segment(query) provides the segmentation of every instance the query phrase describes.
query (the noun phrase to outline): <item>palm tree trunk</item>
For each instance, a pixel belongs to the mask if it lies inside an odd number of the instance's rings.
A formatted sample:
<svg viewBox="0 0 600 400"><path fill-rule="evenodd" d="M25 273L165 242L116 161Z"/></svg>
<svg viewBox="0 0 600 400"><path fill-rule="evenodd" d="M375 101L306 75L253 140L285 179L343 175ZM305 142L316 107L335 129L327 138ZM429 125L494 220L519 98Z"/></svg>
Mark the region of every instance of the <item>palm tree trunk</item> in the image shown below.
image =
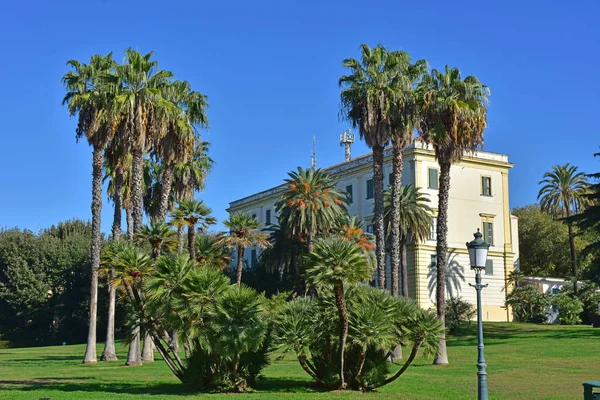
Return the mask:
<svg viewBox="0 0 600 400"><path fill-rule="evenodd" d="M107 331L106 338L105 347L101 356L101 361L117 361L114 333L115 325L116 292L116 286L112 285L111 282L114 278L114 271L115 270L111 269L109 275L109 301L108 312Z"/></svg>
<svg viewBox="0 0 600 400"><path fill-rule="evenodd" d="M188 250L190 257L190 259L195 261L196 260L195 253L195 226L191 225L189 225L187 230L188 236Z"/></svg>
<svg viewBox="0 0 600 400"><path fill-rule="evenodd" d="M185 231L184 226L179 226L177 227L178 243L178 252L181 253L183 252L184 246L184 236L185 234L184 229Z"/></svg>
<svg viewBox="0 0 600 400"><path fill-rule="evenodd" d="M448 204L449 200L450 180L450 163L440 162L440 181L438 197L437 241L436 252L437 256L436 293L436 297L437 313L443 328L445 328L445 294L446 282L445 275L447 260ZM439 339L439 349L433 363L436 365L443 365L448 364L448 360L446 347L445 334L444 332Z"/></svg>
<svg viewBox="0 0 600 400"><path fill-rule="evenodd" d="M242 246L238 246L237 252L238 252L237 266L236 273L236 284L239 286L241 283L242 273L243 267L243 263L244 247Z"/></svg>
<svg viewBox="0 0 600 400"><path fill-rule="evenodd" d="M133 338L130 344L127 357L126 366L137 366L142 365L140 343L140 328L141 327L137 326L133 328L132 333Z"/></svg>
<svg viewBox="0 0 600 400"><path fill-rule="evenodd" d="M314 248L312 235L311 233L307 233L306 235L307 251L308 253L312 253Z"/></svg>
<svg viewBox="0 0 600 400"><path fill-rule="evenodd" d="M117 361L114 333L115 325L116 293L116 287L110 283L114 278L115 274L112 268L109 273L109 298L108 313L107 330L105 347L101 356L101 361ZM123 176L122 169L118 167L115 182L114 211L113 219L112 232L113 239L118 240L122 234L121 228L122 216L122 190L124 181Z"/></svg>
<svg viewBox="0 0 600 400"><path fill-rule="evenodd" d="M394 297L399 295L399 282L400 250L400 192L402 183L403 161L402 145L400 138L396 138L392 141L393 147L393 180L391 188L391 202L391 252L390 257L392 285L391 286L391 293Z"/></svg>
<svg viewBox="0 0 600 400"><path fill-rule="evenodd" d="M402 281L402 289L401 294L404 298L409 296L408 289L408 282L407 263L406 240L405 238L401 238L400 246L401 248L401 261L400 266Z"/></svg>
<svg viewBox="0 0 600 400"><path fill-rule="evenodd" d="M83 363L93 363L97 362L96 344L96 330L97 308L98 295L97 291L98 287L98 274L100 262L101 234L102 185L102 169L103 153L101 147L94 147L93 153L92 174L92 201L91 205L92 217L91 259L91 268L90 303L89 326L86 349L83 361Z"/></svg>
<svg viewBox="0 0 600 400"><path fill-rule="evenodd" d="M132 241L133 237L133 218L132 211L131 207L127 207L126 210L127 231L127 239Z"/></svg>
<svg viewBox="0 0 600 400"><path fill-rule="evenodd" d="M145 333L143 347L141 355L142 362L154 362L154 344L151 336L149 332L147 330Z"/></svg>
<svg viewBox="0 0 600 400"><path fill-rule="evenodd" d="M577 283L577 264L575 244L574 237L573 227L571 222L567 222L568 226L569 241L570 247L571 263L573 279L573 285L574 293L576 296L578 292ZM571 214L568 204L565 208L567 219L571 216Z"/></svg>
<svg viewBox="0 0 600 400"><path fill-rule="evenodd" d="M131 197L133 220L133 233L139 233L141 230L143 222L143 187L142 189L143 181L143 153L142 149L136 149L133 151L132 168Z"/></svg>
<svg viewBox="0 0 600 400"><path fill-rule="evenodd" d="M385 241L383 210L384 212L383 180L384 146L373 146L373 174L374 196L374 228L376 239L376 257L378 272L378 286L385 290Z"/></svg>
<svg viewBox="0 0 600 400"><path fill-rule="evenodd" d="M167 215L172 185L174 173L174 165L167 165L164 169L162 177L161 187L161 191L159 199L158 212L158 216L159 221L165 221Z"/></svg>
<svg viewBox="0 0 600 400"><path fill-rule="evenodd" d="M344 369L345 347L349 327L348 316L344 294L343 281L338 279L335 284L335 288L336 306L338 310L340 335L339 339L340 363L340 388L344 389L346 385L344 377Z"/></svg>

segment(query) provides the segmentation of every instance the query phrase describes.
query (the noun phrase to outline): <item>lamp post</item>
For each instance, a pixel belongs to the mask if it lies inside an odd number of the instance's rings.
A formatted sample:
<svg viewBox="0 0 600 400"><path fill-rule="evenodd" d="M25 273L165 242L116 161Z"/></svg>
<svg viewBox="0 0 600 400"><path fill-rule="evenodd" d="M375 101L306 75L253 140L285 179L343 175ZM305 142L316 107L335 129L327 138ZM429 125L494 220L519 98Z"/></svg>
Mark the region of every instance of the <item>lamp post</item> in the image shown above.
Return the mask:
<svg viewBox="0 0 600 400"><path fill-rule="evenodd" d="M488 286L481 283L481 273L486 265L488 252L490 244L482 240L482 235L477 228L477 232L474 234L475 240L466 243L469 254L471 269L475 271L476 285L468 284L475 288L477 293L477 316L478 338L478 360L477 364L478 370L477 374L478 378L478 400L488 400L487 372L486 371L487 365L485 361L484 350L482 320L481 293L482 289Z"/></svg>

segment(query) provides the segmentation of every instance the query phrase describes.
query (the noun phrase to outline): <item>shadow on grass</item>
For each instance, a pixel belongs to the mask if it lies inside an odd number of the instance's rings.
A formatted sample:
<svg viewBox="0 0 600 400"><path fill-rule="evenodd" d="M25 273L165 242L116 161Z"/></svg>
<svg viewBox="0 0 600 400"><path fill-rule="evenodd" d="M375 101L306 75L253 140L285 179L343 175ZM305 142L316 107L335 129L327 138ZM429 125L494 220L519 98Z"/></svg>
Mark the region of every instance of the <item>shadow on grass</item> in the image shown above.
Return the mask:
<svg viewBox="0 0 600 400"><path fill-rule="evenodd" d="M70 361L77 360L81 361L83 358L80 356L41 356L34 358L14 358L3 360L9 362L29 362L50 361Z"/></svg>
<svg viewBox="0 0 600 400"><path fill-rule="evenodd" d="M199 392L192 392L179 382L171 382L134 384L118 382L77 382L92 379L92 377L68 378L49 378L36 378L25 380L0 380L0 391L4 392L15 391L33 391L42 390L66 392L97 392L140 395L163 395L196 396ZM293 379L261 378L257 382L254 388L257 392L286 393L286 392L303 393L316 392L320 390L307 381Z"/></svg>

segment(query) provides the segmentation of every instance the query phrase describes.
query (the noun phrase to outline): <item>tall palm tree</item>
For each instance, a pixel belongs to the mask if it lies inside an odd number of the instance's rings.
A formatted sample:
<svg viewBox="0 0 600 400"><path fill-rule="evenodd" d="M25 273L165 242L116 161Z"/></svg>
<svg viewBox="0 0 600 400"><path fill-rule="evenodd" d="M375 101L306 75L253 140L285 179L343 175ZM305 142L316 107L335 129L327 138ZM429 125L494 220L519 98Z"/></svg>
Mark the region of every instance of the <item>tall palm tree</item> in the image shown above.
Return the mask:
<svg viewBox="0 0 600 400"><path fill-rule="evenodd" d="M483 133L487 123L486 112L489 89L473 76L468 76L463 81L459 69L446 66L444 73L434 69L424 77L419 88L422 117L419 129L424 142L432 143L440 169L438 204L437 243L436 247L437 259L437 283L436 298L437 312L443 327L445 327L445 272L447 260L448 203L450 184L450 169L452 164L462 159L465 152L473 151L483 144ZM433 364L448 364L445 336L440 339L440 347Z"/></svg>
<svg viewBox="0 0 600 400"><path fill-rule="evenodd" d="M208 126L206 96L191 90L189 83L185 81L176 81L165 86L163 92L166 99L173 103L174 109L165 120L166 126L166 134L157 143L157 152L164 167L161 179L161 190L159 195L157 217L160 221L165 219L169 208L175 171L178 164L186 164L194 155L196 142L202 142L197 133L198 128Z"/></svg>
<svg viewBox="0 0 600 400"><path fill-rule="evenodd" d="M386 191L385 196L384 218L386 225L386 231L389 235L393 230L393 221L399 221L395 223L400 235L400 252L401 256L400 269L400 274L402 277L402 289L399 294L398 280L399 282L398 266L391 264L392 286L392 295L396 296L401 295L408 298L408 281L406 251L406 246L410 238L415 243L425 240L429 236L432 210L429 204L430 200L426 194L421 192L420 189L410 185L405 185L401 190L398 199L399 219L395 220L393 216L392 195L391 190Z"/></svg>
<svg viewBox="0 0 600 400"><path fill-rule="evenodd" d="M163 97L161 89L165 87L172 77L172 73L164 70L159 70L157 61L151 59L153 51L143 55L129 47L126 51L124 62L116 67L116 73L120 83L117 87L114 105L112 109L112 117L118 125L123 127L124 140L132 154L131 177L131 192L133 224L133 233L139 233L142 227L143 217L143 182L144 156L151 144L155 143L162 133L159 121L174 112L173 104Z"/></svg>
<svg viewBox="0 0 600 400"><path fill-rule="evenodd" d="M329 286L333 287L339 319L340 387L345 389L344 368L345 350L349 327L347 306L344 291L344 283L351 284L370 279L373 272L369 258L359 245L340 236L335 235L330 237L316 240L313 252L307 254L307 269L306 274L310 283L316 286Z"/></svg>
<svg viewBox="0 0 600 400"><path fill-rule="evenodd" d="M341 94L341 117L351 123L352 127L359 129L360 136L373 151L374 221L374 226L376 241L376 253L378 272L378 287L385 288L385 246L383 212L384 205L383 196L383 173L384 149L392 136L392 122L390 118L390 109L397 96L393 81L397 74L397 57L391 57L389 52L381 45L371 48L365 44L361 44L361 60L351 58L343 60L343 66L349 70L349 75L342 76L339 80L339 85L342 89Z"/></svg>
<svg viewBox="0 0 600 400"><path fill-rule="evenodd" d="M212 212L211 208L205 205L202 200L185 200L180 202L179 209L184 214L183 219L187 223L188 243L188 251L190 255L190 259L194 260L196 259L195 252L195 240L196 228L197 228L203 231L207 229L209 225L212 225L216 223L216 219L210 215Z"/></svg>
<svg viewBox="0 0 600 400"><path fill-rule="evenodd" d="M106 109L111 102L110 93L105 84L115 65L111 52L105 56L93 55L88 65L75 60L68 60L67 65L73 69L63 76L62 81L67 91L62 104L66 105L71 116L78 115L78 122L76 133L76 140L84 138L93 149L92 166L92 226L91 259L92 274L90 296L90 319L86 350L83 363L97 363L96 344L96 331L98 271L100 263L101 233L102 187L102 175L103 153L111 138L112 130L106 123Z"/></svg>
<svg viewBox="0 0 600 400"><path fill-rule="evenodd" d="M204 190L207 177L215 162L207 155L211 144L209 142L198 140L195 147L193 156L186 162L178 163L175 169L173 180L173 185L174 199L178 201L192 199L195 192L199 192Z"/></svg>
<svg viewBox="0 0 600 400"><path fill-rule="evenodd" d="M220 242L224 244L231 249L237 250L236 284L240 286L242 277L243 265L243 258L245 247L255 247L264 248L270 246L268 239L268 235L259 231L261 225L258 221L247 214L239 213L241 214L232 214L229 219L222 223L230 230L228 235L223 237Z"/></svg>
<svg viewBox="0 0 600 400"><path fill-rule="evenodd" d="M428 66L426 60L420 60L412 64L407 52L397 51L389 54L396 59L397 76L393 80L396 96L391 108L393 158L392 156L392 181L390 189L391 212L388 216L388 221L392 221L391 230L387 231L388 238L391 243L390 261L392 280L391 289L393 295L398 296L398 271L400 268L403 272L403 284L408 285L405 279L406 263L402 264L402 257L406 255L401 228L402 221L401 208L402 194L403 150L413 139L413 133L418 124L420 117L420 111L418 105L418 98L417 85L427 71ZM407 291L403 291L403 295L407 296Z"/></svg>
<svg viewBox="0 0 600 400"><path fill-rule="evenodd" d="M577 277L578 277L576 253L573 226L570 217L575 214L579 214L584 209L587 204L587 199L586 195L590 186L586 176L583 172L577 172L578 168L568 163L564 165L554 165L551 172L546 172L539 184L543 185L538 194L538 198L542 210L551 214L555 217L565 218L568 228L571 258L571 266L573 278L574 293L577 293Z"/></svg>

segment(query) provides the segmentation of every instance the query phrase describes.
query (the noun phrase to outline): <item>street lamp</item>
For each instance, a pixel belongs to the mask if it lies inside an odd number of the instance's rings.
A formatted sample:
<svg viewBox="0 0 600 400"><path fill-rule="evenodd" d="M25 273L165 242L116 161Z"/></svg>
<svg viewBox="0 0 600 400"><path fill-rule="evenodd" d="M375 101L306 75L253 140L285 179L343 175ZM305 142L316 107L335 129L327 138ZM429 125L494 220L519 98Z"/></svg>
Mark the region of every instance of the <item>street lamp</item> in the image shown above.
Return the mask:
<svg viewBox="0 0 600 400"><path fill-rule="evenodd" d="M478 360L477 364L478 370L478 400L488 400L488 391L486 365L484 354L482 319L481 294L481 290L489 285L481 283L481 272L486 266L488 252L490 245L482 239L482 235L477 228L477 232L474 234L475 240L466 243L469 254L471 269L476 271L476 285L468 284L475 288L477 293L477 316L478 338Z"/></svg>

